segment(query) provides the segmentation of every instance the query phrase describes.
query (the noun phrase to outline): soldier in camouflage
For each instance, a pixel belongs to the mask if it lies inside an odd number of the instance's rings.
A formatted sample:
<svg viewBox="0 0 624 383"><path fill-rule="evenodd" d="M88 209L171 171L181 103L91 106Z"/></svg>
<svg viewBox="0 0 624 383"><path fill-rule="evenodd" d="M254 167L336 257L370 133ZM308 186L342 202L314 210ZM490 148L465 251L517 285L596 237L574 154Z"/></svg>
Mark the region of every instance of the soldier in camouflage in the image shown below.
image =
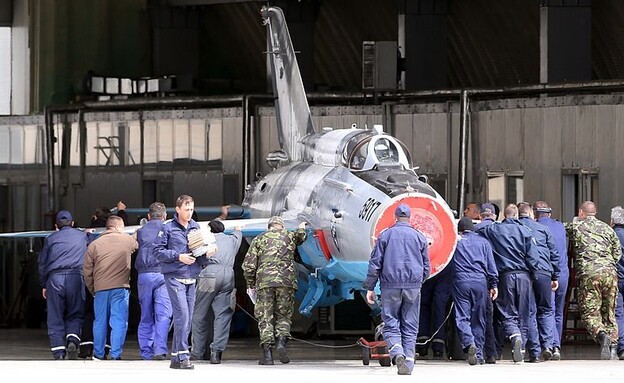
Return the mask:
<svg viewBox="0 0 624 383"><path fill-rule="evenodd" d="M618 291L617 282L616 264L621 257L621 249L619 240L612 228L607 224L596 218L596 205L590 201L586 201L581 206L578 213L578 218L573 222L564 223L569 238L573 241L579 305L582 320L588 331L600 345L601 349L600 359L607 360L611 357L611 344L617 342L618 334L615 313L616 300Z"/></svg>
<svg viewBox="0 0 624 383"><path fill-rule="evenodd" d="M301 223L295 232L288 232L284 227L284 223L281 217L275 216L268 221L268 231L253 240L245 257L242 267L248 287L257 291L257 298L254 313L257 319L263 356L259 361L259 365L273 365L272 348L277 342L277 349L281 363L289 363L290 360L285 348L287 339L290 335L291 318L293 313L294 303L294 294L297 287L294 259L296 247L304 242L306 238L305 223Z"/></svg>

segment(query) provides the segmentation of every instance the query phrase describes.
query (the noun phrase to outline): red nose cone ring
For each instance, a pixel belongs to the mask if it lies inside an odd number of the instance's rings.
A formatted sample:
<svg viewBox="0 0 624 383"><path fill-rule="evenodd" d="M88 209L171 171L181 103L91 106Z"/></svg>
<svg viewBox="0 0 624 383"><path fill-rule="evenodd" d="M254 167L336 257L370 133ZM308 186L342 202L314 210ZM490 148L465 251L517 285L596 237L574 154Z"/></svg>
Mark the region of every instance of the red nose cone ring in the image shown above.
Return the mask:
<svg viewBox="0 0 624 383"><path fill-rule="evenodd" d="M408 196L399 196L394 198L385 208L379 217L374 228L374 237L377 238L381 231L388 227L392 226L396 220L394 213L398 205L403 203L409 206L411 211L410 220L410 224L425 235L429 244L429 255L431 267L431 277L440 272L451 260L455 249L457 238L457 233L454 220L451 211L442 199L437 199L427 195L419 193L414 194L412 193Z"/></svg>

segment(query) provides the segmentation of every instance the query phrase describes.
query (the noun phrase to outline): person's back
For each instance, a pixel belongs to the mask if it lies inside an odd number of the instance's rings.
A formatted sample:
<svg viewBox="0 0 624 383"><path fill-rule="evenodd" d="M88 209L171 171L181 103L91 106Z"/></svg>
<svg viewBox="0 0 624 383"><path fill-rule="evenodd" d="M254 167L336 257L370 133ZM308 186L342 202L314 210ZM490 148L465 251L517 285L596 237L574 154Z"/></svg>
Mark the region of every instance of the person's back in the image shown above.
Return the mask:
<svg viewBox="0 0 624 383"><path fill-rule="evenodd" d="M266 232L255 238L250 246L250 251L255 251L251 249L258 249L258 263L256 273L256 289L271 287L285 287L298 288L297 284L294 263L294 255L296 247L303 242L294 239L293 234L282 228L272 228Z"/></svg>
<svg viewBox="0 0 624 383"><path fill-rule="evenodd" d="M66 226L48 236L45 241L44 247L39 257L39 262L40 276L44 276L40 280L44 285L49 274L59 272L76 272L82 275L82 270L87 243L87 235L82 231Z"/></svg>
<svg viewBox="0 0 624 383"><path fill-rule="evenodd" d="M137 257L135 261L135 268L139 274L148 272L153 273L160 273L160 263L157 259L154 253L154 247L159 231L162 230L163 224L163 220L159 219L152 219L137 231L137 241L139 247Z"/></svg>
<svg viewBox="0 0 624 383"><path fill-rule="evenodd" d="M379 276L380 288L419 288L422 284L429 274L429 259L423 255L428 254L426 239L423 234L416 230L405 222L398 222L394 225L381 233L378 239L379 245L375 247L373 258L376 251L383 251L384 255L384 259Z"/></svg>
<svg viewBox="0 0 624 383"><path fill-rule="evenodd" d="M618 238L621 245L621 249L624 254L624 224L622 225L617 224L613 228L615 233ZM618 277L619 280L624 280L624 257L621 257L619 261L618 261L616 265Z"/></svg>
<svg viewBox="0 0 624 383"><path fill-rule="evenodd" d="M100 359L105 359L105 346L110 325L110 339L111 345L110 358L120 360L127 331L130 280L131 254L138 246L135 239L123 231L124 226L122 218L112 215L107 221L105 232L88 246L83 269L86 284L89 291L94 297L93 348L93 358Z"/></svg>
<svg viewBox="0 0 624 383"><path fill-rule="evenodd" d="M563 224L557 220L549 217L541 217L537 219L538 223L543 225L547 227L550 231L557 251L558 256L558 264L560 272L568 272L568 262L567 249L566 236L565 229Z"/></svg>
<svg viewBox="0 0 624 383"><path fill-rule="evenodd" d="M549 228L535 221L530 216L521 216L519 221L523 225L531 229L531 235L534 239L532 245L538 261L535 267L535 272L547 275L554 281L557 281L559 276L559 255L552 235Z"/></svg>
<svg viewBox="0 0 624 383"><path fill-rule="evenodd" d="M209 262L200 274L197 282L196 299L192 322L192 340L191 359L203 359L206 352L207 339L212 339L210 346L210 364L219 364L223 353L227 347L233 310L233 303L236 299L235 295L234 262L243 238L240 226L236 227L231 234L224 234L225 227L221 221L213 220L208 224L214 236L217 248L217 252L209 258ZM211 308L213 315L209 315ZM212 334L209 333L212 328Z"/></svg>
<svg viewBox="0 0 624 383"><path fill-rule="evenodd" d="M84 277L89 280L88 286L93 293L114 288L130 288L130 282L131 253L137 246L136 242L132 237L125 233L121 232L103 232L100 237L91 243L87 250L87 258L91 259L92 263L89 269L92 274Z"/></svg>
<svg viewBox="0 0 624 383"><path fill-rule="evenodd" d="M618 286L617 301L615 311L616 321L618 329L618 338L617 345L615 346L618 357L619 360L624 360L624 256L617 263L617 288ZM611 224L620 242L622 250L624 250L624 210L621 206L617 206L611 209Z"/></svg>
<svg viewBox="0 0 624 383"><path fill-rule="evenodd" d="M56 226L58 230L46 238L38 258L39 278L42 289L42 296L46 300L47 312L47 324L52 354L55 359L62 359L66 356L70 359L77 359L82 327L84 319L85 298L83 292L85 288L82 273L84 257L88 242L87 235L82 231L72 228L73 220L70 213L63 209L56 216Z"/></svg>
<svg viewBox="0 0 624 383"><path fill-rule="evenodd" d="M263 355L259 361L259 365L273 365L272 348L275 344L281 363L290 363L290 358L286 351L286 343L290 335L291 318L294 310L294 293L298 287L294 265L294 257L297 246L303 243L306 239L305 223L301 222L296 232L289 233L285 228L283 219L278 216L272 216L268 222L268 231L254 239L251 243L242 265L244 275L248 288L257 292L257 298L254 313L258 321L258 327L260 335L260 345L263 350Z"/></svg>
<svg viewBox="0 0 624 383"><path fill-rule="evenodd" d="M529 229L521 224L518 219L518 207L514 204L510 204L505 207L504 213L505 219L500 223L495 223L477 231L490 241L499 275L499 296L495 303L501 316L502 326L505 335L512 341L512 358L515 363L520 362L523 357L521 350L529 336L530 317L531 307L534 303L532 284L529 272L533 272L537 263L537 256L533 248L533 240Z"/></svg>
<svg viewBox="0 0 624 383"><path fill-rule="evenodd" d="M611 227L593 216L589 216L582 220L564 224L567 230L571 235L574 246L575 256L575 264L577 272L577 276L588 274L595 275L606 269L615 269L617 261L619 261L621 253L621 248L620 243L615 233Z"/></svg>
<svg viewBox="0 0 624 383"><path fill-rule="evenodd" d="M537 262L527 262L527 258L534 258L535 254L531 248L532 244L531 235L529 230L521 225L517 218L505 218L501 223L495 223L478 230L478 233L482 235L489 240L492 246L494 257L499 273L503 273L509 271L529 271L532 264L536 264Z"/></svg>
<svg viewBox="0 0 624 383"><path fill-rule="evenodd" d="M381 293L381 315L384 323L383 332L384 338L388 344L390 357L397 366L398 375L410 375L413 369L415 356L416 338L418 334L422 283L429 276L430 266L427 242L424 236L410 225L411 208L406 204L401 203L395 210L396 224L382 232L376 242L369 261L367 276L362 286L367 292L366 299L371 304L375 304L375 285L379 282Z"/></svg>
<svg viewBox="0 0 624 383"><path fill-rule="evenodd" d="M168 352L167 341L172 312L170 299L166 289L164 277L161 272L160 264L156 257L154 250L155 242L166 218L166 206L159 202L155 202L150 205L148 215L149 221L136 232L139 248L134 267L138 273L137 281L138 295L141 311L141 315L137 331L137 337L140 348L141 357L145 359L164 360Z"/></svg>
<svg viewBox="0 0 624 383"><path fill-rule="evenodd" d="M620 259L622 252L621 245L616 234L610 226L596 218L597 206L591 201L584 201L579 209L577 218L572 222L565 222L564 226L574 245L578 292L577 296L582 320L588 331L600 346L600 359L607 360L611 358L611 345L617 343L618 337L618 328L615 318L615 312L618 290L618 282L616 264Z"/></svg>
<svg viewBox="0 0 624 383"><path fill-rule="evenodd" d="M489 275L498 275L495 263L493 263L492 251L490 243L481 236L473 232L466 232L458 242L453 258L452 264L454 269L454 281L460 281L467 282L474 281L476 277L479 281L488 282L488 286L496 286L497 281L492 279Z"/></svg>
<svg viewBox="0 0 624 383"><path fill-rule="evenodd" d="M455 322L457 326L457 331L462 347L467 353L467 360L470 365L474 365L485 362L485 354L484 349L487 317L487 301L496 298L497 290L498 276L492 253L491 247L488 241L472 231L474 227L471 218L464 217L458 223L458 230L461 234L453 258L453 300L455 304Z"/></svg>

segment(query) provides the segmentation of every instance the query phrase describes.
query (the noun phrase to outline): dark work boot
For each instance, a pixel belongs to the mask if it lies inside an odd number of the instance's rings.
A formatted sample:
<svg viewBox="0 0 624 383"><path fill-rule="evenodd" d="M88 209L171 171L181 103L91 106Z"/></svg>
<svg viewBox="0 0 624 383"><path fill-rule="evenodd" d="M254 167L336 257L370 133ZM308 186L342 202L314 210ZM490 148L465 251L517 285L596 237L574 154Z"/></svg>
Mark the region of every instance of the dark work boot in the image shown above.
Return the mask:
<svg viewBox="0 0 624 383"><path fill-rule="evenodd" d="M603 360L609 360L611 356L611 352L610 349L611 342L610 338L604 331L600 331L598 334L597 338L598 342L600 345L600 359Z"/></svg>
<svg viewBox="0 0 624 383"><path fill-rule="evenodd" d="M261 346L263 350L263 356L259 361L259 365L274 365L274 363L272 355L272 350L270 346L270 345L263 344Z"/></svg>
<svg viewBox="0 0 624 383"><path fill-rule="evenodd" d="M612 343L610 347L610 360L618 360L617 348L617 344L616 343Z"/></svg>
<svg viewBox="0 0 624 383"><path fill-rule="evenodd" d="M522 362L523 358L523 354L521 349L522 345L522 340L520 335L516 335L509 338L511 339L512 351L512 358L514 363Z"/></svg>
<svg viewBox="0 0 624 383"><path fill-rule="evenodd" d="M221 352L219 351L211 351L210 356L210 364L220 364L221 362Z"/></svg>
<svg viewBox="0 0 624 383"><path fill-rule="evenodd" d="M286 347L287 339L285 336L279 336L277 340L277 349L279 357L279 359L282 364L286 364L290 362L290 359L286 351Z"/></svg>
<svg viewBox="0 0 624 383"><path fill-rule="evenodd" d="M78 347L76 343L69 341L66 348L67 352L67 358L70 360L74 360L78 359Z"/></svg>
<svg viewBox="0 0 624 383"><path fill-rule="evenodd" d="M92 357L93 353L93 345L91 344L81 344L79 348L79 350L78 357L82 359L89 359Z"/></svg>

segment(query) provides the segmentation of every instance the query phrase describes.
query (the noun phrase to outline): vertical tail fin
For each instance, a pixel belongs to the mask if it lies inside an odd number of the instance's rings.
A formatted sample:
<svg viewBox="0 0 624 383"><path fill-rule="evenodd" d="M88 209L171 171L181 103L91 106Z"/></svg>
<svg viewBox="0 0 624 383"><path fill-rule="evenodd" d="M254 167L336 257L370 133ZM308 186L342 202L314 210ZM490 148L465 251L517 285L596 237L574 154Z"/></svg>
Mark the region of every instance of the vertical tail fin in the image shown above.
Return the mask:
<svg viewBox="0 0 624 383"><path fill-rule="evenodd" d="M279 143L288 156L290 161L301 161L303 152L303 146L299 141L306 135L315 131L301 76L292 43L283 12L279 7L264 7L261 11L262 18L267 28L268 57L272 76L273 93L275 98Z"/></svg>

